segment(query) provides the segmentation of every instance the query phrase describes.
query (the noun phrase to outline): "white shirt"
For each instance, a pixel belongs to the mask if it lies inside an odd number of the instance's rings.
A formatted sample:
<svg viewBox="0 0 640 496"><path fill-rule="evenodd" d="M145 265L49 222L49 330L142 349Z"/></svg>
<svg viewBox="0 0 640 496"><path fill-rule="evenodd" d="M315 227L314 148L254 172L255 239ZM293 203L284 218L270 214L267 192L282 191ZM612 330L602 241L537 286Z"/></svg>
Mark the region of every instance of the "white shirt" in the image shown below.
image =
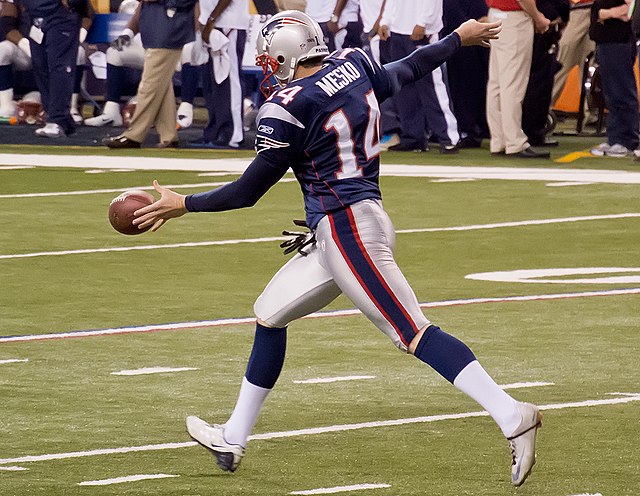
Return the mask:
<svg viewBox="0 0 640 496"><path fill-rule="evenodd" d="M410 35L416 25L424 26L427 35L437 34L443 27L442 17L443 15L443 0L387 0L381 24L389 27L392 33L406 35Z"/></svg>
<svg viewBox="0 0 640 496"><path fill-rule="evenodd" d="M339 24L345 24L352 22L358 22L358 12L359 8L360 0L347 0L339 19ZM367 0L363 0L366 2Z"/></svg>
<svg viewBox="0 0 640 496"><path fill-rule="evenodd" d="M239 29L244 30L248 29L250 21L249 0L231 0L231 2L214 23L214 27L226 29ZM218 3L218 0L200 0L200 15L198 21L204 25Z"/></svg>
<svg viewBox="0 0 640 496"><path fill-rule="evenodd" d="M307 0L307 3L305 12L314 20L319 23L324 23L329 22L335 8L336 0Z"/></svg>
<svg viewBox="0 0 640 496"><path fill-rule="evenodd" d="M381 8L383 0L360 0L360 14L363 24L363 31L368 33L373 27L380 13Z"/></svg>

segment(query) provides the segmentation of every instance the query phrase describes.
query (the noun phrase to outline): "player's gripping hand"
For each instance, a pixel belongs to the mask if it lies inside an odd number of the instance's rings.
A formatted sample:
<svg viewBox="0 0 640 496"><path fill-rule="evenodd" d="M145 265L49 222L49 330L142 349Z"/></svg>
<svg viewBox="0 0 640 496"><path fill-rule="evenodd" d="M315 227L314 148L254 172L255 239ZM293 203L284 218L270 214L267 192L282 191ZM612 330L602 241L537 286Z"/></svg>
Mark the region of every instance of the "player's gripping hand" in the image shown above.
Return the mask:
<svg viewBox="0 0 640 496"><path fill-rule="evenodd" d="M122 51L123 49L131 44L131 38L132 37L127 34L121 34L121 35L111 42L110 46L118 51Z"/></svg>
<svg viewBox="0 0 640 496"><path fill-rule="evenodd" d="M501 29L501 21L490 23L482 23L470 18L462 24L454 31L460 36L462 45L467 46L477 45L486 47L490 47L490 40L497 39Z"/></svg>
<svg viewBox="0 0 640 496"><path fill-rule="evenodd" d="M160 186L157 180L153 180L153 185L155 189L161 196L161 198L149 206L141 208L134 213L134 217L133 224L138 226L139 229L143 229L151 225L151 231L157 231L168 219L179 217L188 212L185 205L186 196L177 193L167 188Z"/></svg>

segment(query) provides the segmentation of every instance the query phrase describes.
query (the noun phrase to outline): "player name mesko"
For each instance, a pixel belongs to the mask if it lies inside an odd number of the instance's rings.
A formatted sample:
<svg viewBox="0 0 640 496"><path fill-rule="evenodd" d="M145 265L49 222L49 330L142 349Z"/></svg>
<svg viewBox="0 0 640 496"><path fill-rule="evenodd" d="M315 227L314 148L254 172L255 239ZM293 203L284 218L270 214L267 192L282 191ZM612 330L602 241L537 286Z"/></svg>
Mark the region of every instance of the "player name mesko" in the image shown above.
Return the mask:
<svg viewBox="0 0 640 496"><path fill-rule="evenodd" d="M346 62L327 74L315 83L319 87L329 96L332 96L336 93L361 77L361 74L355 66L350 62Z"/></svg>

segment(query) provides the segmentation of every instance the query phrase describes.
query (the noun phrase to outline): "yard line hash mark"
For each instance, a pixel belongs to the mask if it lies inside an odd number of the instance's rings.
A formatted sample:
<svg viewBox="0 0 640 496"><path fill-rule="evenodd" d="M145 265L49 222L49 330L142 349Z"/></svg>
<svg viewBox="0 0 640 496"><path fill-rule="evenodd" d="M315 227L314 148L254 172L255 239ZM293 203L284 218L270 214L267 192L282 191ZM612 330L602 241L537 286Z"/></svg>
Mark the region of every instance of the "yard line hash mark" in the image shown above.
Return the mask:
<svg viewBox="0 0 640 496"><path fill-rule="evenodd" d="M84 481L77 484L83 486L96 486L109 485L130 482L145 480L178 477L178 475L164 474L141 474L135 475L99 480L89 481Z"/></svg>
<svg viewBox="0 0 640 496"><path fill-rule="evenodd" d="M392 486L388 484L355 484L357 485L342 486L338 486L330 488L321 488L309 490L293 491L288 494L295 495L307 495L328 494L332 494L341 492L345 492L363 490L375 489L384 488L388 488Z"/></svg>
<svg viewBox="0 0 640 496"><path fill-rule="evenodd" d="M361 375L354 376L345 376L322 378L317 378L302 380L294 380L293 382L297 384L311 384L328 383L360 380L375 379L377 376Z"/></svg>
<svg viewBox="0 0 640 496"><path fill-rule="evenodd" d="M149 367L145 368L131 370L123 370L116 372L111 372L111 375L127 376L144 375L162 373L176 372L189 371L195 371L200 369L189 367L171 368L169 367Z"/></svg>
<svg viewBox="0 0 640 496"><path fill-rule="evenodd" d="M14 466L0 466L0 471L27 471L28 469L24 467Z"/></svg>
<svg viewBox="0 0 640 496"><path fill-rule="evenodd" d="M243 318L230 318L213 320L151 325L89 330L84 330L47 334L41 334L6 336L0 336L0 343L13 342L22 342L57 339L79 338L96 336L183 330L188 329L250 324L255 323L255 317L245 317ZM482 298L465 299L420 303L420 308L438 308L476 304L554 300L593 297L620 296L640 294L640 287L616 290L592 291L576 293L564 293ZM307 315L302 319L330 318L361 315L360 309L345 309L332 311L318 312Z"/></svg>
<svg viewBox="0 0 640 496"><path fill-rule="evenodd" d="M250 238L197 242L192 242L156 245L144 245L120 247L68 250L0 255L0 260L7 259L29 258L47 256L59 256L85 254L134 251L191 247L201 247L221 245L229 245L245 243L255 243L283 241L286 237L274 237ZM528 220L486 224L432 228L421 228L396 230L396 234L406 234L421 233L467 231L493 229L508 227L518 227L576 222L632 218L640 218L640 213L622 213L618 214L596 215L572 217Z"/></svg>
<svg viewBox="0 0 640 496"><path fill-rule="evenodd" d="M0 364L21 363L25 363L29 361L28 359L6 359L4 360L0 360Z"/></svg>
<svg viewBox="0 0 640 496"><path fill-rule="evenodd" d="M556 384L552 382L519 382L517 383L512 383L499 386L504 390L508 389L512 389L529 388L534 387L551 386Z"/></svg>
<svg viewBox="0 0 640 496"><path fill-rule="evenodd" d="M288 431L275 432L251 435L248 440L268 440L336 432L341 432L371 428L396 426L420 423L430 423L440 421L489 416L488 412L483 411L468 412L389 420L337 425ZM0 459L0 465L78 458L101 455L108 455L182 448L195 446L199 444L194 441L188 441L116 448L112 448L73 452L23 456L14 458ZM595 399L572 402L542 405L539 406L540 410L560 410L570 408L590 407L623 404L640 401L640 393L616 393L624 396L605 399Z"/></svg>

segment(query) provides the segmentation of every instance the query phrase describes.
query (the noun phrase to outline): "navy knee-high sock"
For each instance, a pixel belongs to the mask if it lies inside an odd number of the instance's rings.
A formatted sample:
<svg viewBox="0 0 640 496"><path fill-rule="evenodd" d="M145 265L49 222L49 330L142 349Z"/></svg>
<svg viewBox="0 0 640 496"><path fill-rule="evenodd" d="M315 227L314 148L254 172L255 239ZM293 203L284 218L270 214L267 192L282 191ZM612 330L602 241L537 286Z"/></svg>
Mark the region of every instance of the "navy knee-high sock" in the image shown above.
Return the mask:
<svg viewBox="0 0 640 496"><path fill-rule="evenodd" d="M13 87L12 69L12 65L4 65L0 67L0 91L4 91Z"/></svg>
<svg viewBox="0 0 640 496"><path fill-rule="evenodd" d="M76 68L74 87L73 93L80 93L81 89L81 85L82 79L84 73L85 67L84 65L77 65Z"/></svg>
<svg viewBox="0 0 640 496"><path fill-rule="evenodd" d="M249 360L245 376L248 381L252 384L267 389L272 389L276 382L282 369L285 357L286 349L286 327L282 328L269 328L257 323L253 347Z"/></svg>
<svg viewBox="0 0 640 496"><path fill-rule="evenodd" d="M193 104L197 89L200 71L198 67L187 63L182 65L181 74L182 83L181 86L181 101Z"/></svg>
<svg viewBox="0 0 640 496"><path fill-rule="evenodd" d="M107 101L118 102L119 104L121 96L124 78L124 67L107 64Z"/></svg>
<svg viewBox="0 0 640 496"><path fill-rule="evenodd" d="M476 358L470 349L462 342L456 338L442 331L438 326L430 325L426 330L421 339L415 351L414 355L419 359L429 365L447 380L452 383L463 369Z"/></svg>

